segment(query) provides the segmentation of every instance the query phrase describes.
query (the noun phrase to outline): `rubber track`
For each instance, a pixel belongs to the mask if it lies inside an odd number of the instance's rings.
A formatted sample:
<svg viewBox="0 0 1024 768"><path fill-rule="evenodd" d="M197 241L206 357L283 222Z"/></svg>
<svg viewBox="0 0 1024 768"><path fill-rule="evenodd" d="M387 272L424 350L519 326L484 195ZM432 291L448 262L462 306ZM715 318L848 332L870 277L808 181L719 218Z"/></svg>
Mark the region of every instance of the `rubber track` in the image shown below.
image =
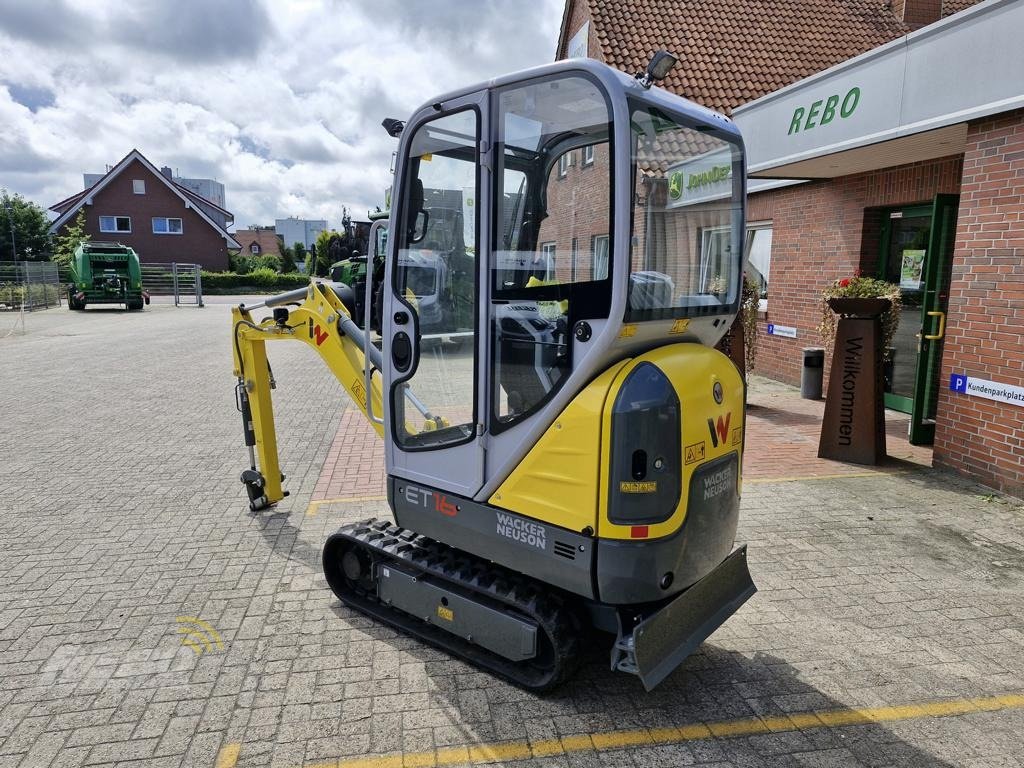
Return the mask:
<svg viewBox="0 0 1024 768"><path fill-rule="evenodd" d="M516 685L535 692L549 691L570 677L578 665L580 623L571 603L550 586L478 557L381 520L372 519L343 526L328 538L324 548L323 563L328 582L336 595L346 605L420 639ZM513 662L412 615L386 605L377 599L375 587L368 589L355 585L345 577L341 564L343 553L354 546L368 554L376 565L399 562L422 573L446 589L509 608L538 624L538 658L520 662Z"/></svg>

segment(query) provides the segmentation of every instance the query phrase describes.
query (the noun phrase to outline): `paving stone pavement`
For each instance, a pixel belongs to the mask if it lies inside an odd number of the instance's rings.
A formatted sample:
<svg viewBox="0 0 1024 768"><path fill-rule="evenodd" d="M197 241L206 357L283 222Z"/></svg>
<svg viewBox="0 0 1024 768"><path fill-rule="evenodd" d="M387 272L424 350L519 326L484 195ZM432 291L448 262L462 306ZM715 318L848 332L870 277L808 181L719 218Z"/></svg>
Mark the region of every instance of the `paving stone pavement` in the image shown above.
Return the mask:
<svg viewBox="0 0 1024 768"><path fill-rule="evenodd" d="M602 651L593 650L576 680L544 698L521 692L339 606L319 573L320 544L342 521L387 513L382 501L335 502L306 513L348 401L305 345L281 343L271 347L282 462L292 496L272 512L250 515L237 477L245 459L232 389L227 305L213 303L202 309L154 305L142 313L49 311L28 317L29 334L0 341L0 766L215 766L225 747L238 743L237 765L292 767L403 752L426 764L441 748L705 723L851 707L869 707L1024 692L1024 505L927 469L880 476L750 484L744 491L740 539L749 543L751 568L761 591L663 685L648 695L634 678L609 672ZM1024 751L1024 708L961 715L687 740L672 744L580 751L499 765L590 766L1018 766ZM179 616L209 621L224 643L198 655L180 642Z"/></svg>

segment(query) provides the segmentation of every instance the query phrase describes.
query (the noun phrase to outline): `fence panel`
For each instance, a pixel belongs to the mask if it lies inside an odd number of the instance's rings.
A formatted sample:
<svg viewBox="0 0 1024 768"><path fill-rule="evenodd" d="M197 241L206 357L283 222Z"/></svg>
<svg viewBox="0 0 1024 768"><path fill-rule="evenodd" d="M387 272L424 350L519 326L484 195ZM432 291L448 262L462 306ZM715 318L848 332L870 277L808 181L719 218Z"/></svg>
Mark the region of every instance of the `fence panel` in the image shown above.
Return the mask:
<svg viewBox="0 0 1024 768"><path fill-rule="evenodd" d="M54 262L0 261L0 310L26 310L44 309L62 305L61 283L57 266Z"/></svg>
<svg viewBox="0 0 1024 768"><path fill-rule="evenodd" d="M141 263L143 289L152 295L174 296L176 306L187 305L204 306L202 294L201 269L198 264L176 263L150 263Z"/></svg>

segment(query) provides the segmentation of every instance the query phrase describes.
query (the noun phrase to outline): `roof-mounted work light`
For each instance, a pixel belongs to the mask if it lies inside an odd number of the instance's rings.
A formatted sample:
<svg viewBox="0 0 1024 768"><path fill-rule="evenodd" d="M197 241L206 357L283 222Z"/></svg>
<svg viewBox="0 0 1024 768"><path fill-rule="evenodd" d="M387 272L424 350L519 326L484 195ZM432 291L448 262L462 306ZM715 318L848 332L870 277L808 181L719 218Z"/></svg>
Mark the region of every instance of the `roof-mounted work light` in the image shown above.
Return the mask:
<svg viewBox="0 0 1024 768"><path fill-rule="evenodd" d="M664 50L659 50L652 57L645 72L636 74L636 78L644 88L649 88L653 82L663 80L678 61L676 56Z"/></svg>
<svg viewBox="0 0 1024 768"><path fill-rule="evenodd" d="M386 118L382 121L382 125L390 136L397 139L401 134L404 128L404 122L393 118Z"/></svg>

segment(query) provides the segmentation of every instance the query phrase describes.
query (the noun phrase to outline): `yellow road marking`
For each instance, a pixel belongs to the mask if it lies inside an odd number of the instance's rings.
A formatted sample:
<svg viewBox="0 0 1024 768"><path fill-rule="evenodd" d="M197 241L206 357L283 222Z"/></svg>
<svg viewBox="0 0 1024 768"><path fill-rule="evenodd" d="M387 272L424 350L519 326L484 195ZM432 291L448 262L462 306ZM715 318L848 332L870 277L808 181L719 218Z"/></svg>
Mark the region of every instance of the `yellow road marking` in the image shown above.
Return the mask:
<svg viewBox="0 0 1024 768"><path fill-rule="evenodd" d="M237 762L242 744L236 743L230 743L223 746L219 751L216 763L216 768L234 768Z"/></svg>
<svg viewBox="0 0 1024 768"><path fill-rule="evenodd" d="M350 503L374 501L387 501L387 495L377 495L375 496L357 496L323 499L311 501L306 511L306 516L315 516L318 512L320 507L324 505L343 503Z"/></svg>
<svg viewBox="0 0 1024 768"><path fill-rule="evenodd" d="M853 478L859 478L903 474L912 470L903 469L898 470L886 471L869 471L857 473L833 474L824 475L792 476L744 479L743 484L764 484L788 482Z"/></svg>
<svg viewBox="0 0 1024 768"><path fill-rule="evenodd" d="M871 708L822 710L663 728L583 734L530 742L508 741L444 748L423 752L360 757L307 765L303 768L408 768L412 766L446 766L466 764L485 764L508 760L525 760L586 751L601 752L635 746L646 746L700 740L758 735L768 733L949 716L1014 709L1024 709L1024 694L1006 694L990 697L944 700ZM239 745L228 745L221 752L216 768L233 768ZM235 751L231 762L222 763L225 751L233 747Z"/></svg>

